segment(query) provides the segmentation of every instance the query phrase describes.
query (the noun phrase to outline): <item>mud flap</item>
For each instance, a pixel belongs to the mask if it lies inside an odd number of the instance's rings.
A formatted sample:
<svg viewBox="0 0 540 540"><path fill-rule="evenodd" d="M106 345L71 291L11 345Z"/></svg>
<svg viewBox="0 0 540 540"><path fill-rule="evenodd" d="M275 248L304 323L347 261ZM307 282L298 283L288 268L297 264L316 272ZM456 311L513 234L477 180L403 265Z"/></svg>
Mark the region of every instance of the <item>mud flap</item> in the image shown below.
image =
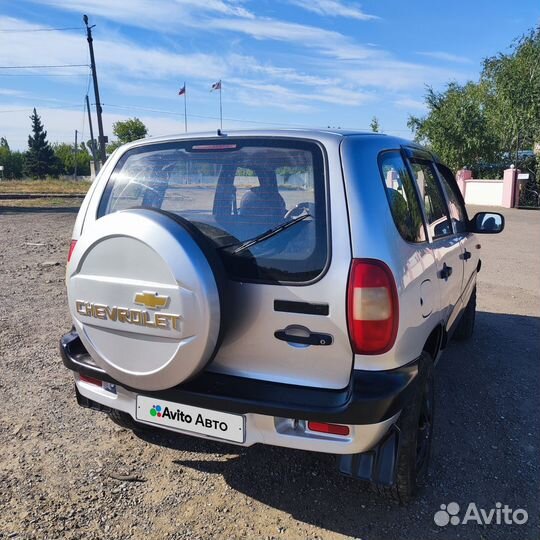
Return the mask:
<svg viewBox="0 0 540 540"><path fill-rule="evenodd" d="M395 481L397 470L400 430L394 423L378 444L372 449L363 453L338 456L338 466L341 473L359 480L363 480L382 485L393 485Z"/></svg>

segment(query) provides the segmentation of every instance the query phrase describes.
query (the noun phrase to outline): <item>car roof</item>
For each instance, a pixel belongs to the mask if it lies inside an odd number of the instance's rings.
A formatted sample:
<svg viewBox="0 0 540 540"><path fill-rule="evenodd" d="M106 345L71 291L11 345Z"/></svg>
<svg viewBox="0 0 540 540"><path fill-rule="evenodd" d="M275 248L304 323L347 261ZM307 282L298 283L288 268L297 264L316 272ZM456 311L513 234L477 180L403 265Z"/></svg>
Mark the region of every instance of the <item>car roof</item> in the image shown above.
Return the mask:
<svg viewBox="0 0 540 540"><path fill-rule="evenodd" d="M155 137L150 137L145 140L154 142L164 140L170 140L200 138L215 138L220 136L249 137L257 136L260 137L274 137L279 136L283 137L308 138L317 138L323 136L332 136L340 138L345 136L354 135L377 136L385 136L384 134L365 131L360 131L336 129L322 129L288 128L286 129L257 129L235 130L218 130L202 132L184 133Z"/></svg>
<svg viewBox="0 0 540 540"><path fill-rule="evenodd" d="M253 137L309 139L318 141L324 144L332 142L339 144L341 140L350 137L359 137L367 139L383 139L389 146L406 146L418 148L424 148L414 142L387 134L367 131L334 129L330 128L324 129L303 129L290 128L282 129L218 130L202 132L192 132L153 137L137 140L122 146L123 151L135 146L165 142L170 142L186 140L198 140L222 138L226 141L226 137Z"/></svg>

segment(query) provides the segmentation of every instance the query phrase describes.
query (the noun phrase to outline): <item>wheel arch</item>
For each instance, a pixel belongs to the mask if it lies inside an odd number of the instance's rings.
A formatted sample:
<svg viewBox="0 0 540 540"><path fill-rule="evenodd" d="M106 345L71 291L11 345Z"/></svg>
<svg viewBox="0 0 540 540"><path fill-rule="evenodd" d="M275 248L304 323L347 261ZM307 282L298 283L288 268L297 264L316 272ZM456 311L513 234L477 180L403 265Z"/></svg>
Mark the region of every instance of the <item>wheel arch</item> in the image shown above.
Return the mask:
<svg viewBox="0 0 540 540"><path fill-rule="evenodd" d="M422 350L428 353L435 362L439 353L443 349L444 335L444 329L442 325L438 324L431 332L423 346Z"/></svg>

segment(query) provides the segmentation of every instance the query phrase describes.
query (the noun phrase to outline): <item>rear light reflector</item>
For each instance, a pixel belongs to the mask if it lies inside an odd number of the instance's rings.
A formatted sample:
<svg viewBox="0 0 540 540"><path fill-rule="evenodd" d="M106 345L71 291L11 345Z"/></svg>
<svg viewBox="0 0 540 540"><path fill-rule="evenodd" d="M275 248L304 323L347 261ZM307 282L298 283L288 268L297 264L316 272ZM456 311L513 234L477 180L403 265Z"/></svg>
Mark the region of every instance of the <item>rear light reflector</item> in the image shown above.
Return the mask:
<svg viewBox="0 0 540 540"><path fill-rule="evenodd" d="M308 421L307 425L308 429L312 431L317 432L336 435L345 436L349 435L350 431L349 427L345 425L329 424L330 423L314 422Z"/></svg>
<svg viewBox="0 0 540 540"><path fill-rule="evenodd" d="M381 261L372 259L354 259L350 270L348 290L348 323L351 342L354 352L358 354L380 354L390 350L394 344L397 334L399 318L399 308L396 284L392 273L389 267Z"/></svg>
<svg viewBox="0 0 540 540"><path fill-rule="evenodd" d="M67 261L69 262L71 258L73 252L77 243L77 240L72 240L70 244Z"/></svg>
<svg viewBox="0 0 540 540"><path fill-rule="evenodd" d="M86 383L102 387L102 381L98 379L80 374L78 379L82 382L86 382Z"/></svg>

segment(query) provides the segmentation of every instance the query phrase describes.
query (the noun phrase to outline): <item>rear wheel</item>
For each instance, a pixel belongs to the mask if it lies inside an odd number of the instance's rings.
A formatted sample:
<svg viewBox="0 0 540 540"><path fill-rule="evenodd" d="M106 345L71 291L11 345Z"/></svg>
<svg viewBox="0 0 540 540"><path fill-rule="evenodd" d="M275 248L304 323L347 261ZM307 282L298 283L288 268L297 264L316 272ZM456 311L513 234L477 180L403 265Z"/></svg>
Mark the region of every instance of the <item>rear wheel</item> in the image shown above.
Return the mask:
<svg viewBox="0 0 540 540"><path fill-rule="evenodd" d="M472 337L474 331L476 310L476 287L475 287L459 323L454 334L454 338L458 341L463 341Z"/></svg>
<svg viewBox="0 0 540 540"><path fill-rule="evenodd" d="M387 498L402 504L409 502L426 481L432 440L434 403L433 366L433 361L429 354L423 352L420 362L419 384L417 394L410 404L404 408L396 424L400 431L399 447L396 477L393 485L375 485L374 489L380 494Z"/></svg>

